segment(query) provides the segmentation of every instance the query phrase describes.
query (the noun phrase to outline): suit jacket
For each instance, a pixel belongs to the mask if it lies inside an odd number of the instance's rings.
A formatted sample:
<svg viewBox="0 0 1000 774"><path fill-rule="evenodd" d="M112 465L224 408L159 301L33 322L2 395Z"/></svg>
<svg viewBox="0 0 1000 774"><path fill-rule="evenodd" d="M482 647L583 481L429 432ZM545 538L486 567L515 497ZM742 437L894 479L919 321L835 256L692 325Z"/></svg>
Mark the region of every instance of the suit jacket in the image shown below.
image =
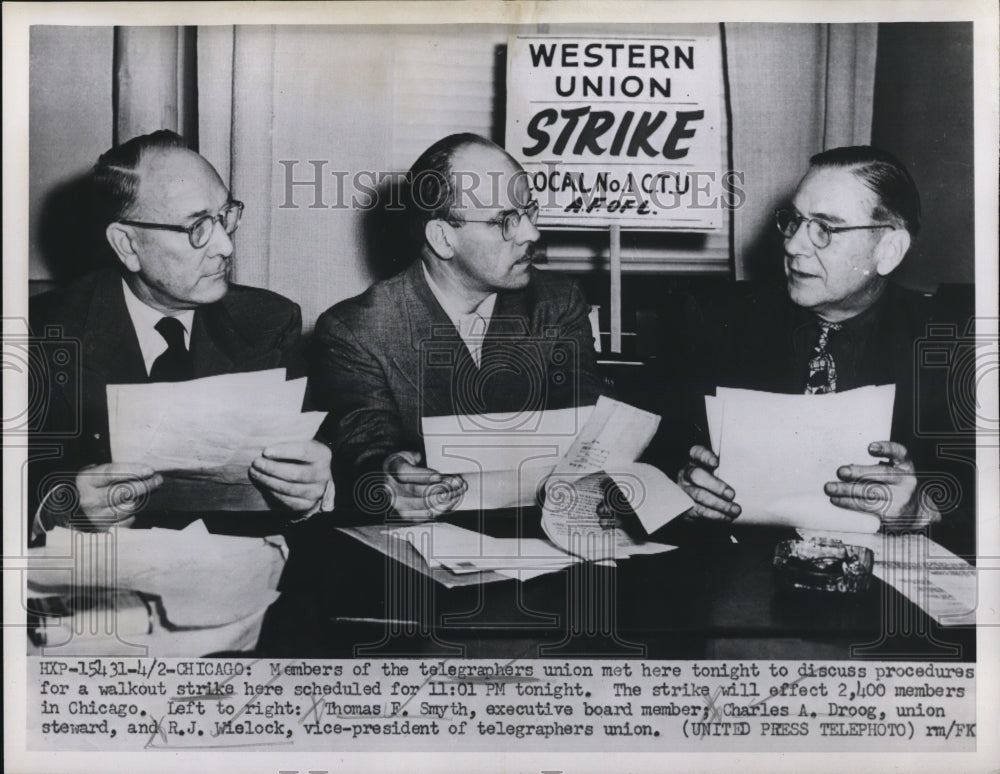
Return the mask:
<svg viewBox="0 0 1000 774"><path fill-rule="evenodd" d="M316 353L311 374L311 394L320 407L332 412L324 431L332 442L338 496L350 497L355 480L364 473L380 469L388 454L403 450L423 450L421 417L562 408L595 403L603 387L597 374L587 305L577 286L567 278L536 270L527 289L499 293L483 344L481 367L477 368L459 334L427 284L419 259L401 273L373 286L360 296L341 302L321 315L316 325Z"/></svg>
<svg viewBox="0 0 1000 774"><path fill-rule="evenodd" d="M941 360L924 356L924 351L949 352L954 364L973 311L971 298L943 289L932 297L890 284L874 309L869 337L857 360L854 383L840 385L842 389L868 385L896 384L891 439L906 445L917 468L942 498L944 525L934 530L936 539L963 553L973 553L974 468L973 464L974 430L955 419L954 369L932 364ZM668 359L686 377L673 380L672 406L663 408L675 420L664 424L687 428L673 444L667 469L676 473L692 444L708 442L703 395L713 393L717 385L795 394L802 392L804 375L795 371L795 338L811 316L791 302L783 285L737 284L729 294L722 293L690 308L686 334Z"/></svg>
<svg viewBox="0 0 1000 774"><path fill-rule="evenodd" d="M30 323L34 338L33 353L39 379L32 380L30 401L39 411L30 437L29 494L29 522L41 498L55 483L72 483L76 471L87 465L110 462L106 389L107 384L145 383L148 378L135 331L126 307L119 272L108 268L88 275L70 286L35 297L30 302ZM300 342L301 317L298 305L268 290L232 285L223 300L199 308L194 316L190 343L195 377L287 367L290 376L305 375Z"/></svg>

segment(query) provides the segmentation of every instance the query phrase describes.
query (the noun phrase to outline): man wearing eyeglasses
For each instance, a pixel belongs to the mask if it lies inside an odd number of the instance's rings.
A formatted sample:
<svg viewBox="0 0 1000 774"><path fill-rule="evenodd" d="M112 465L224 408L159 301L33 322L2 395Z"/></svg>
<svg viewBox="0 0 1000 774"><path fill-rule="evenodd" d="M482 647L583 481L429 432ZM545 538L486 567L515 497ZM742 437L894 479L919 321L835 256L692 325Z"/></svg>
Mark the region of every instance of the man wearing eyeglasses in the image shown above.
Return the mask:
<svg viewBox="0 0 1000 774"><path fill-rule="evenodd" d="M273 292L230 284L233 240L244 206L233 199L213 167L172 132L165 130L135 138L102 154L93 171L95 185L107 218L106 237L119 266L91 273L70 286L32 299L31 324L36 334L51 329L80 342L80 393L70 394L76 383L44 385L48 422L78 422L79 435L64 442L63 455L34 466L31 497L43 501L31 532L83 519L95 528L131 522L133 515L131 505L162 484L161 475L143 465L111 460L105 385L178 380L285 366L301 372L299 306ZM278 508L297 514L308 513L332 498L328 447L314 440L264 449L247 473ZM72 494L47 492L45 473L54 473L48 481L72 486ZM124 502L113 493L129 492Z"/></svg>
<svg viewBox="0 0 1000 774"><path fill-rule="evenodd" d="M374 492L384 484L389 489L395 513L410 520L430 519L454 507L466 490L466 481L426 467L421 417L533 411L593 404L600 393L587 306L580 291L568 279L532 268L532 247L540 235L535 224L539 212L523 169L501 148L476 134L457 134L442 139L426 150L408 172L405 195L415 259L405 271L330 309L319 318L316 329L318 348L311 387L320 408L331 409L335 475L342 496L352 496L351 504L374 514L383 504Z"/></svg>
<svg viewBox="0 0 1000 774"><path fill-rule="evenodd" d="M784 289L757 289L729 302L720 345L704 345L716 358L707 381L729 386L789 393L820 394L879 384L896 384L892 438L872 438L868 451L881 461L845 460L825 486L825 493L837 507L878 514L886 529L917 529L942 520L933 498L922 496L916 472L942 470L932 445L915 434L915 406L947 413L946 394L916 394L914 381L915 345L940 312L932 300L888 281L906 255L920 224L920 200L915 184L904 166L889 153L870 147L844 147L817 154L795 193L790 208L776 212L777 228L784 238ZM719 458L703 444L690 448L688 461L677 478L696 503L688 515L693 520L731 522L741 514L740 494L714 474Z"/></svg>

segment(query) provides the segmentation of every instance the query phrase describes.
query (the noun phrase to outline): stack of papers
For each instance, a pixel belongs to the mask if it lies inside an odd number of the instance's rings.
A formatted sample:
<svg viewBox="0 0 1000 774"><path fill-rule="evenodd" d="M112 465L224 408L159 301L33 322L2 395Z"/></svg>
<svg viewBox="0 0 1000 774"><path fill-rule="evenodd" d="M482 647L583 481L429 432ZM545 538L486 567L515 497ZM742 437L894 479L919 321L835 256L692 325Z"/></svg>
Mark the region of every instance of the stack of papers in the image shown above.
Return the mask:
<svg viewBox="0 0 1000 774"><path fill-rule="evenodd" d="M422 425L428 466L443 473L462 475L470 486L456 510L478 510L535 505L541 486L546 486L542 525L548 539L497 539L447 523L413 524L391 530L376 526L345 528L340 530L448 587L514 579L525 580L562 569L582 560L605 561L672 550L672 546L636 539L596 512L609 476L649 533L689 508L692 503L685 493L656 468L634 462L655 434L660 417L603 396L595 406L563 410L424 418Z"/></svg>
<svg viewBox="0 0 1000 774"><path fill-rule="evenodd" d="M447 523L428 523L402 527L387 531L391 537L408 542L421 556L431 569L442 567L457 575L481 572L494 572L504 577L525 580L562 569L581 560L541 539L511 538L495 538Z"/></svg>
<svg viewBox="0 0 1000 774"><path fill-rule="evenodd" d="M210 534L200 519L183 530L155 529L121 529L106 533L86 533L59 527L47 533L46 546L29 550L28 590L30 595L100 596L98 589L138 591L159 600L152 634L127 639L150 648L150 654L198 655L215 651L253 647L264 612L280 596L277 587L288 553L283 537L251 538Z"/></svg>
<svg viewBox="0 0 1000 774"><path fill-rule="evenodd" d="M712 447L721 460L716 475L732 487L741 506L740 524L760 524L867 533L879 530L879 516L835 507L824 491L824 483L837 480L837 468L847 464L872 465L878 461L867 452L870 442L890 439L895 385L865 387L838 393L819 395L797 395L719 388L715 397L705 397Z"/></svg>
<svg viewBox="0 0 1000 774"><path fill-rule="evenodd" d="M170 510L267 510L267 504L248 478L249 465L268 445L312 439L326 416L325 412L301 412L307 379L285 381L285 368L264 371L221 375L183 382L107 386L110 443L113 462L145 463L164 475L165 483L155 494L149 507Z"/></svg>

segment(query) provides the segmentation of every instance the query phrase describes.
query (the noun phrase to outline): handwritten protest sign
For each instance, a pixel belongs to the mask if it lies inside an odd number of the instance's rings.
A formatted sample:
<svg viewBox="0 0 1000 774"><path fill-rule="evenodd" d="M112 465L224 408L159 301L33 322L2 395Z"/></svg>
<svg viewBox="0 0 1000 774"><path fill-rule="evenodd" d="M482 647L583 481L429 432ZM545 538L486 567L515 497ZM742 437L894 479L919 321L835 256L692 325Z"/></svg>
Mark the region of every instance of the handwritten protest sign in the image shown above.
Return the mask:
<svg viewBox="0 0 1000 774"><path fill-rule="evenodd" d="M540 225L552 227L597 228L618 225L624 228L694 231L718 230L723 224L725 186L721 131L723 92L720 35L715 25L685 25L683 34L676 37L597 37L532 34L512 36L508 48L506 148L525 166L541 204Z"/></svg>

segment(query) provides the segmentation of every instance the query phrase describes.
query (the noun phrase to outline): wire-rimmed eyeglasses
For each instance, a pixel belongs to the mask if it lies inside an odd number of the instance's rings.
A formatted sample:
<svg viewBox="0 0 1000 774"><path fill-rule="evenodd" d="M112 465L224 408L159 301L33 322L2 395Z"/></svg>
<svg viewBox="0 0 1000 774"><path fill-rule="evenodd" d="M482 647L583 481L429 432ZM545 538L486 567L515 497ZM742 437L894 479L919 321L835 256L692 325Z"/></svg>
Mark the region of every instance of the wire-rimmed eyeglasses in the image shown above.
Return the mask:
<svg viewBox="0 0 1000 774"><path fill-rule="evenodd" d="M506 241L512 241L520 224L522 217L527 217L531 224L535 225L538 219L540 207L538 200L533 199L523 208L514 208L502 211L494 217L487 219L476 219L464 217L456 217L457 223L483 223L500 227L502 238Z"/></svg>
<svg viewBox="0 0 1000 774"><path fill-rule="evenodd" d="M819 249L827 247L835 234L848 231L885 228L896 228L891 224L874 224L850 226L832 226L822 221L805 217L795 209L780 209L775 212L776 224L779 232L786 238L792 238L798 230L801 224L805 223L808 237L815 247Z"/></svg>

